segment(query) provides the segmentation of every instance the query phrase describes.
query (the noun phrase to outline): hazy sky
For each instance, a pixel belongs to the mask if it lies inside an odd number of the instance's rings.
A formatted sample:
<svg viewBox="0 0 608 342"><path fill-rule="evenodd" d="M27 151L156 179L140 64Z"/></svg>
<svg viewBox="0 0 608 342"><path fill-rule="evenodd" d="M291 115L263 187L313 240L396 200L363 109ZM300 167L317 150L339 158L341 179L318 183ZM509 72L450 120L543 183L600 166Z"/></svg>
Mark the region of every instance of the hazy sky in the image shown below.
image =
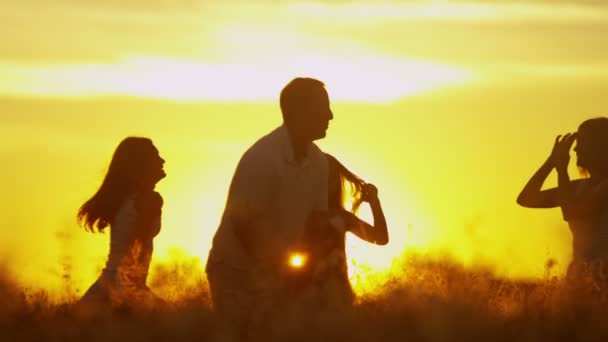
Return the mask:
<svg viewBox="0 0 608 342"><path fill-rule="evenodd" d="M447 252L466 264L484 263L495 267L500 273L519 277L540 276L547 257L557 257L561 271L568 263L571 236L558 211L532 211L516 207L515 196L549 151L555 135L572 130L585 118L605 114L608 73L608 8L603 1L221 1L118 1L70 1L0 0L0 108L1 208L0 248L24 280L51 288L60 282L61 263L70 260L76 284L83 287L95 277L107 252L107 236L86 235L76 225L73 218L79 205L96 190L115 146L125 135L145 135L154 139L167 162L168 177L158 187L165 197L163 231L157 240L157 261L167 257L173 247L204 259L224 204L226 188L239 156L247 146L280 123L278 92L289 79L302 75L317 77L327 83L336 117L322 146L380 189L393 239L387 249L350 243L351 256L384 270L409 247L434 253Z"/></svg>

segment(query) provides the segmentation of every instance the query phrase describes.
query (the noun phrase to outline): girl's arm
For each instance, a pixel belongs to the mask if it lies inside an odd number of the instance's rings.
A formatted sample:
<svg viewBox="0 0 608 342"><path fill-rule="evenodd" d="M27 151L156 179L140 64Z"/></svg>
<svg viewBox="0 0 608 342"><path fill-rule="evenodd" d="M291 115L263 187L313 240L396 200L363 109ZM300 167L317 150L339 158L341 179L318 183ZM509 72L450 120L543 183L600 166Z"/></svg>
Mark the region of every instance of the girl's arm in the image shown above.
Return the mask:
<svg viewBox="0 0 608 342"><path fill-rule="evenodd" d="M567 173L567 169L569 161L569 152L576 138L576 134L566 134L562 139L559 135L555 140L554 145L550 156L535 173L522 190L517 199L517 203L523 207L534 208L552 208L561 206L566 203L570 203L574 195L575 183L571 182ZM546 190L541 190L543 185L553 168L558 169L558 187Z"/></svg>
<svg viewBox="0 0 608 342"><path fill-rule="evenodd" d="M546 179L553 169L553 164L549 158L534 174L527 183L517 198L517 203L523 207L532 208L553 208L559 206L557 188L554 188L546 190L541 190Z"/></svg>
<svg viewBox="0 0 608 342"><path fill-rule="evenodd" d="M387 225L384 213L378 195L378 190L373 184L366 184L363 189L363 200L369 203L372 211L373 219L373 226L360 219L352 213L344 210L342 214L346 222L347 231L349 231L358 237L368 242L380 245L386 245L389 241Z"/></svg>
<svg viewBox="0 0 608 342"><path fill-rule="evenodd" d="M568 172L568 165L570 161L570 150L576 138L576 133L574 134L566 134L556 145L552 154L555 165L558 175L558 184L557 193L559 202L562 209L563 215L566 220L577 217L585 217L594 213L600 208L606 204L606 198L608 194L608 186L603 182L593 189L582 191L577 191L581 181L571 181Z"/></svg>
<svg viewBox="0 0 608 342"><path fill-rule="evenodd" d="M568 167L570 159L570 150L575 140L576 136L577 135L568 133L560 141L558 140L552 153L552 157L558 176L558 186L557 191L560 205L563 207L568 207L576 201L576 188L571 181L568 172Z"/></svg>
<svg viewBox="0 0 608 342"><path fill-rule="evenodd" d="M565 220L577 217L585 217L594 213L608 204L608 181L604 181L590 190L579 192L575 191L581 184L582 180L578 180L572 181L568 173L568 166L570 159L570 150L576 138L576 134L565 134L561 140L559 135L557 138L551 156L535 174L528 183L518 198L518 203L524 207L540 208L561 207ZM558 187L552 189L541 191L542 185L554 166L558 174Z"/></svg>

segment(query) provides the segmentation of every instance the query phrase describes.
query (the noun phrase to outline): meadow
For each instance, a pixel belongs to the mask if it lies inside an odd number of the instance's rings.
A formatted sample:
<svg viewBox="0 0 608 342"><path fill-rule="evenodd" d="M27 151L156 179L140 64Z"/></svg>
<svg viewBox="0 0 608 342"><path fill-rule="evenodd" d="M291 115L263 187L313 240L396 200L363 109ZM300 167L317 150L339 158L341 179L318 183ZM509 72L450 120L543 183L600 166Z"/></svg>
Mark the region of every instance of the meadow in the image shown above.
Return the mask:
<svg viewBox="0 0 608 342"><path fill-rule="evenodd" d="M539 341L600 341L608 337L608 288L585 277L576 283L568 282L552 274L553 262L547 261L545 278L533 281L518 281L498 277L489 269L468 269L448 260L432 260L423 256L412 255L401 263L402 272L400 276L384 281L376 290L360 295L354 308L350 310L310 312L301 309L274 322L274 340L287 341ZM147 311L132 309L97 315L83 315L74 304L81 291L71 287L69 273L64 276L65 285L61 301L51 300L45 291L19 287L7 271L3 271L0 283L0 341L52 340L63 341L139 341L162 340L183 341L199 340L224 341L226 336L211 308L207 286L199 259L184 259L156 266L149 282L151 288L169 302L169 306L161 310Z"/></svg>

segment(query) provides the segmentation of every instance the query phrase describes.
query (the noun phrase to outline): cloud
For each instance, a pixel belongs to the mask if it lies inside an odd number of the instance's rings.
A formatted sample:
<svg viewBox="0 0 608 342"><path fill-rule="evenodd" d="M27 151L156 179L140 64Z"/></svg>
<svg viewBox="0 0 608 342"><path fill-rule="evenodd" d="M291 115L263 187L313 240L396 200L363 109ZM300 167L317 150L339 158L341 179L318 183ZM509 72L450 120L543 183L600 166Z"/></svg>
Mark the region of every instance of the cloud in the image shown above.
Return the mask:
<svg viewBox="0 0 608 342"><path fill-rule="evenodd" d="M196 9L202 7L207 2L199 0L84 0L86 1L78 0L5 0L5 5L10 8L31 8L32 10L46 8L72 8L105 9L128 10L187 10Z"/></svg>
<svg viewBox="0 0 608 342"><path fill-rule="evenodd" d="M378 61L422 60L450 66L456 69L483 69L487 66L500 69L500 64L511 65L557 65L600 64L608 58L608 48L603 42L608 30L608 11L592 7L604 3L592 1L451 1L439 2L394 0L334 1L244 1L230 0L219 2L187 0L179 1L59 0L55 1L9 0L0 15L0 30L11 33L0 36L0 65L13 68L12 78L22 83L37 72L37 89L54 87L42 79L53 79L67 88L79 88L70 84L70 78L77 74L99 80L99 76L92 69L108 71L106 79L125 72L125 65L131 67L134 60L168 60L193 62L193 68L207 77L221 77L229 70L241 70L265 60L279 65L287 63L298 64L297 58L309 60L325 55L339 60L333 77L341 72L346 77L346 71L354 62L342 63L349 56L379 56ZM265 66L262 72L241 72L248 77L257 78L275 74L271 68ZM279 71L280 77L272 76L278 85L291 72ZM94 92L107 92L109 88L101 81ZM399 70L405 70L400 62L388 62ZM5 90L10 79L5 75L1 81ZM55 70L50 78L41 77L50 70ZM69 72L63 78L57 73L61 70ZM86 79L74 84L91 84ZM26 83L32 88L31 77ZM122 82L126 88L130 82Z"/></svg>
<svg viewBox="0 0 608 342"><path fill-rule="evenodd" d="M469 81L473 76L467 71L441 64L369 55L362 52L354 56L311 55L293 58L287 61L278 59L261 62L233 64L157 58L133 58L114 65L78 65L51 67L31 67L9 66L0 69L6 77L4 81L0 81L0 93L16 96L57 96L61 97L86 96L120 95L190 101L274 101L283 85L295 76L303 75L321 78L332 90L332 98L341 101L374 102L393 101L403 97L429 91L436 88Z"/></svg>
<svg viewBox="0 0 608 342"><path fill-rule="evenodd" d="M98 2L87 2L88 6L80 5L69 7L67 1L52 7L26 5L37 1L29 0L25 3L13 8L7 6L0 14L0 31L11 33L0 36L0 62L17 63L55 63L60 64L85 62L102 63L111 63L130 55L157 55L204 54L205 37L223 22L231 20L231 16L238 17L239 13L228 13L218 10L211 12L188 11L185 6L179 11L126 11L114 9L99 10L93 6Z"/></svg>
<svg viewBox="0 0 608 342"><path fill-rule="evenodd" d="M331 1L327 2L303 2L293 3L289 6L293 13L318 18L329 18L343 22L354 21L355 23L382 22L397 20L444 21L459 21L463 22L515 20L519 21L552 22L562 21L566 19L570 21L605 21L608 17L608 11L604 9L599 9L587 2L563 1L542 1L536 2L514 1L479 1L472 1L364 1L342 2Z"/></svg>

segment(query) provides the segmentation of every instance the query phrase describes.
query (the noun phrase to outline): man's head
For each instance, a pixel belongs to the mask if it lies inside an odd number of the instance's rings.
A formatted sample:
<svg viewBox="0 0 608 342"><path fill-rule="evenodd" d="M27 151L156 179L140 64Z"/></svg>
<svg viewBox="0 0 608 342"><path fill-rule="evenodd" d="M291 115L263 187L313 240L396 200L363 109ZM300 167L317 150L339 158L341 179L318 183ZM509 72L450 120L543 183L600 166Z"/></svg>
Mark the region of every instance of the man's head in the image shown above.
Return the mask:
<svg viewBox="0 0 608 342"><path fill-rule="evenodd" d="M285 125L289 128L292 133L297 135L299 138L312 141L325 137L329 122L334 117L330 107L329 97L323 82L312 78L295 78L284 87L280 96L280 104Z"/></svg>

